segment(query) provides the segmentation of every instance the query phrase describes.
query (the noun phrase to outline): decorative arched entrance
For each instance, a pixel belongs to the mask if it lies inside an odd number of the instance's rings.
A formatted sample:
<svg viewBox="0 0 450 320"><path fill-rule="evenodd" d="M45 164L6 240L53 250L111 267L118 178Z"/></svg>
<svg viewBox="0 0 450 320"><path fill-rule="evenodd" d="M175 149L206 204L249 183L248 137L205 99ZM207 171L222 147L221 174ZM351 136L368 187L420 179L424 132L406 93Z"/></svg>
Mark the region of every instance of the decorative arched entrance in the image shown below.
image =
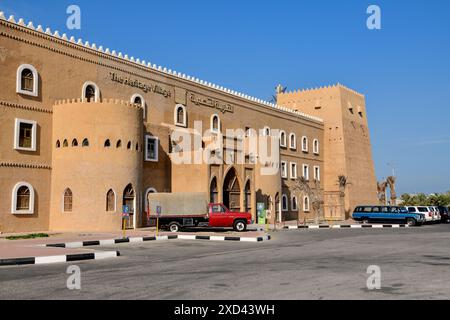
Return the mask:
<svg viewBox="0 0 450 320"><path fill-rule="evenodd" d="M228 171L224 181L223 192L223 201L224 205L232 211L241 211L240 204L241 194L241 190L237 176L234 167Z"/></svg>
<svg viewBox="0 0 450 320"><path fill-rule="evenodd" d="M128 184L124 190L123 195L123 204L124 206L128 206L129 210L129 214L130 216L126 224L127 229L128 228L134 228L134 224L135 204L135 193L132 184Z"/></svg>

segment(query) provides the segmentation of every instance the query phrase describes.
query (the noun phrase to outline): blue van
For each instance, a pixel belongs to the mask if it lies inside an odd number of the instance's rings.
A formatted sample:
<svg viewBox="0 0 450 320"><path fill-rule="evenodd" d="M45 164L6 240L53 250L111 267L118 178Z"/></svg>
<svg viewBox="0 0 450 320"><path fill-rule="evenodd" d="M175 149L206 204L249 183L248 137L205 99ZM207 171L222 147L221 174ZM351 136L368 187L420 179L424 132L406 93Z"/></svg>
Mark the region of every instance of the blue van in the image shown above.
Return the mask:
<svg viewBox="0 0 450 320"><path fill-rule="evenodd" d="M418 226L422 225L425 221L425 215L418 213L410 213L407 209L403 207L393 206L359 206L355 208L353 215L353 220L361 222L365 224L370 223L397 223L406 224L410 226Z"/></svg>

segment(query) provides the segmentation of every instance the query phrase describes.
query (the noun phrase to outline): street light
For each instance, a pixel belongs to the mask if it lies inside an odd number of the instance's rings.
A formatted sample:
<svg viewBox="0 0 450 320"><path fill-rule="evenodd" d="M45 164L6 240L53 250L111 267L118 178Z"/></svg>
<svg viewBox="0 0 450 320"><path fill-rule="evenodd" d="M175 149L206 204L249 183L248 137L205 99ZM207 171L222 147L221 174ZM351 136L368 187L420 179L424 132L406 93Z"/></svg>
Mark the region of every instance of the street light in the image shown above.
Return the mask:
<svg viewBox="0 0 450 320"><path fill-rule="evenodd" d="M388 166L392 168L392 176L395 177L395 169L394 164L388 163L387 164Z"/></svg>

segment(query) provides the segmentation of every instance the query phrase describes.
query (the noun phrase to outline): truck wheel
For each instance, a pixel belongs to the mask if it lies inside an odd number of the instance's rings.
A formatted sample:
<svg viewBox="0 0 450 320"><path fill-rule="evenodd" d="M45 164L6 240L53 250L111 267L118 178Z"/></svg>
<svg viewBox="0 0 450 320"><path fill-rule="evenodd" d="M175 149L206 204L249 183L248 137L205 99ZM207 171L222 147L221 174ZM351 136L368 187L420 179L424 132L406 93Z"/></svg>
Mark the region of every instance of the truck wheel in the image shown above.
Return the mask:
<svg viewBox="0 0 450 320"><path fill-rule="evenodd" d="M416 224L416 220L412 218L408 218L407 220L406 218L406 224L411 227L415 226Z"/></svg>
<svg viewBox="0 0 450 320"><path fill-rule="evenodd" d="M171 222L169 225L169 231L174 233L179 232L180 228L181 230L181 225L180 227L179 223L175 222Z"/></svg>
<svg viewBox="0 0 450 320"><path fill-rule="evenodd" d="M239 220L234 223L234 230L239 232L243 232L246 231L247 225L244 221Z"/></svg>

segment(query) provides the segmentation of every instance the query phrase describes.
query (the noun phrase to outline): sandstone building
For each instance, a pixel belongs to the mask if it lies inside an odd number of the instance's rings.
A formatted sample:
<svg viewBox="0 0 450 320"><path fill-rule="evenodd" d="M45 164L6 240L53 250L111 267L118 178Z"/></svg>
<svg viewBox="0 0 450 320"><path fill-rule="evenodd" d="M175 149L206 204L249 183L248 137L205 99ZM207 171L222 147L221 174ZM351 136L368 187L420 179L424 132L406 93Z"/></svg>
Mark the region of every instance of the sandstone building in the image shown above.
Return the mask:
<svg viewBox="0 0 450 320"><path fill-rule="evenodd" d="M0 12L0 123L2 127L0 138L0 232L15 232L45 230L70 230L103 231L120 229L122 222L122 205L131 207L130 229L148 225L146 200L148 192L206 192L212 202L222 202L233 210L247 210L256 218L256 203L264 203L268 209L270 221L299 220L312 219L314 215L310 197L295 187L298 177L303 176L320 192L325 218L339 220L356 205L376 203L376 185L363 96L340 85L327 88L278 95L278 105L273 104L86 42L10 17L6 19ZM194 138L199 135L195 125L199 123L211 132L210 136L200 138L200 143L190 151L178 149L174 136L181 131ZM253 151L250 142L255 130L271 148L276 140L277 160L261 161L262 154ZM180 155L195 158L196 153L216 153L222 154L222 161L214 163L180 163L174 159ZM343 191L337 182L340 175L348 177L349 185ZM228 135L229 129L241 130L243 134L237 137ZM224 144L220 151L212 148L218 140ZM275 168L274 174L263 174L264 169Z"/></svg>

